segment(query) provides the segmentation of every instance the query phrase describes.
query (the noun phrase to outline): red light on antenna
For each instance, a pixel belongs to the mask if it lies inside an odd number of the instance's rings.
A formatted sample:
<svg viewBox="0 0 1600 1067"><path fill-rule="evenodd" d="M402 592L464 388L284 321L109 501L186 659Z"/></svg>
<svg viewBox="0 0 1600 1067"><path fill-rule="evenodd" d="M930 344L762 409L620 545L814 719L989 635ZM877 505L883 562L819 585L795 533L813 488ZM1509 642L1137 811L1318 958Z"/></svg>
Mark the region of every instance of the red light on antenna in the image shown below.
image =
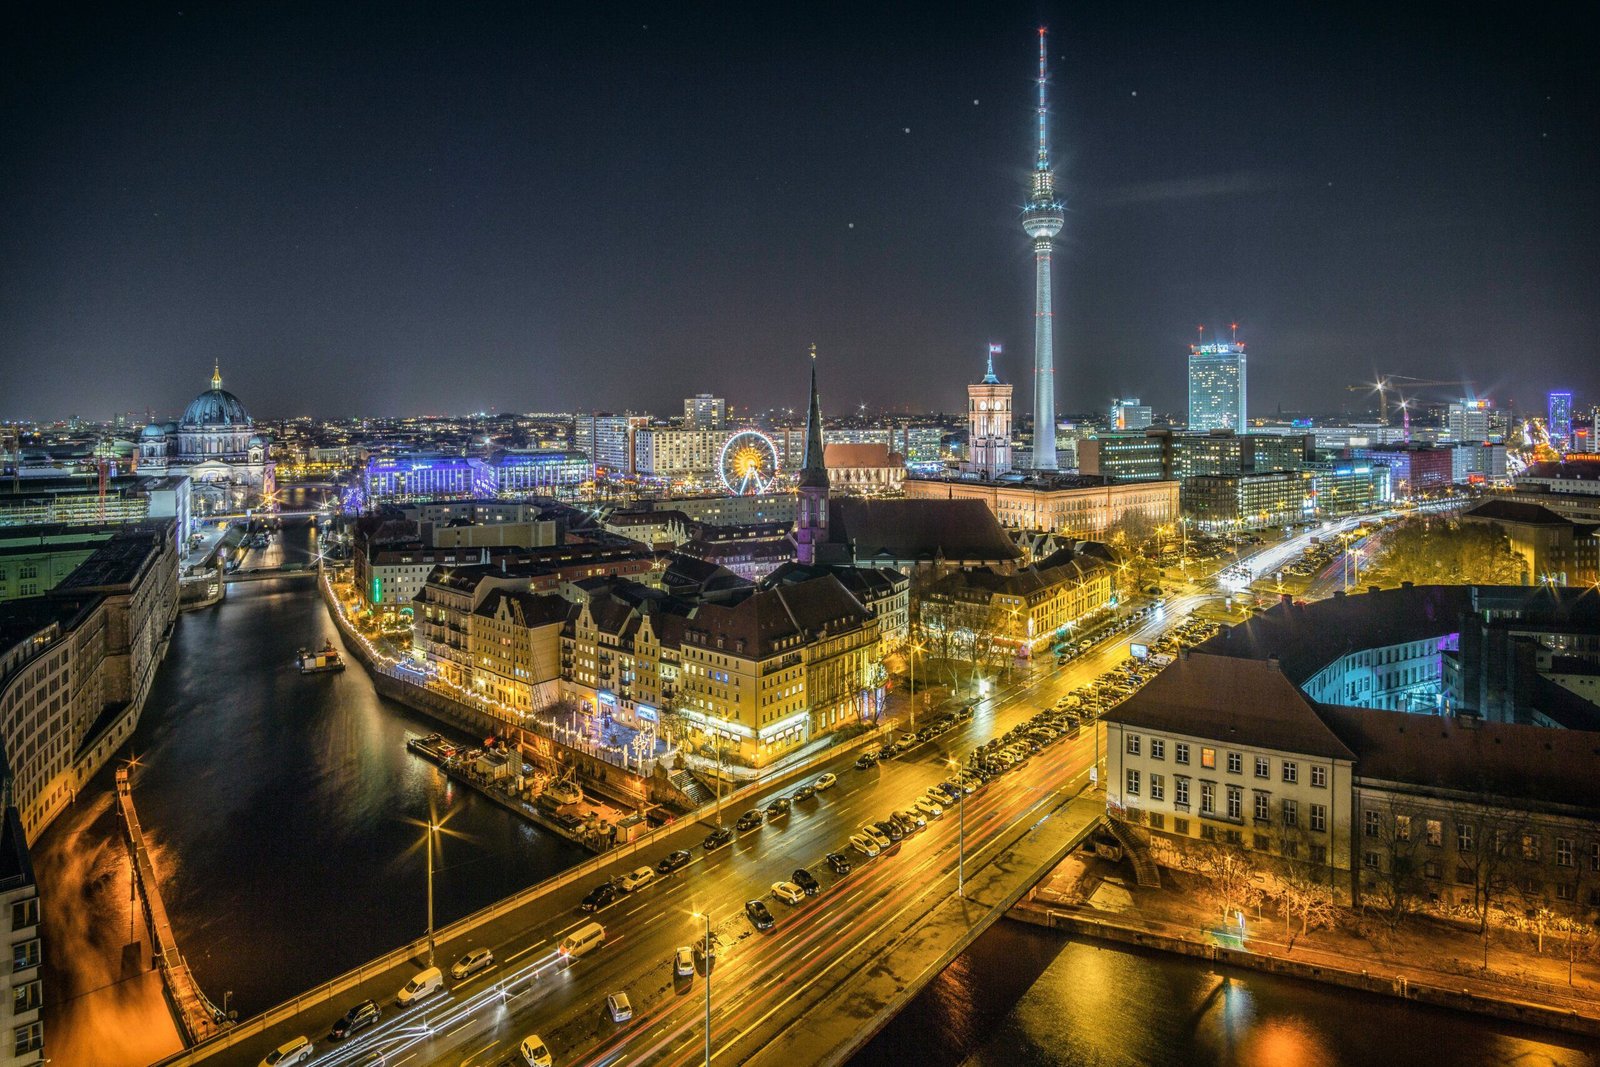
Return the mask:
<svg viewBox="0 0 1600 1067"><path fill-rule="evenodd" d="M1238 326L1236 322L1231 324L1231 329L1236 330L1237 330Z"/></svg>

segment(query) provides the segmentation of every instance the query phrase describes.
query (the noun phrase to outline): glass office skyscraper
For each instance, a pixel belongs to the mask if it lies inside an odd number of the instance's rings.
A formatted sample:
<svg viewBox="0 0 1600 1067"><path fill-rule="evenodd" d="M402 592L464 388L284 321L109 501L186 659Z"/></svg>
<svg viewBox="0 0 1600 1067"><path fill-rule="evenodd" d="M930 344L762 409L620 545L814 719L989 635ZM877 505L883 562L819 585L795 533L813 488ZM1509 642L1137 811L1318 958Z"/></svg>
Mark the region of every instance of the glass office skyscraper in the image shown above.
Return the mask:
<svg viewBox="0 0 1600 1067"><path fill-rule="evenodd" d="M1246 395L1247 383L1245 345L1235 342L1220 342L1211 344L1192 345L1188 371L1189 393L1189 409L1188 428L1191 432L1203 432L1215 429L1226 429L1242 434L1246 429Z"/></svg>

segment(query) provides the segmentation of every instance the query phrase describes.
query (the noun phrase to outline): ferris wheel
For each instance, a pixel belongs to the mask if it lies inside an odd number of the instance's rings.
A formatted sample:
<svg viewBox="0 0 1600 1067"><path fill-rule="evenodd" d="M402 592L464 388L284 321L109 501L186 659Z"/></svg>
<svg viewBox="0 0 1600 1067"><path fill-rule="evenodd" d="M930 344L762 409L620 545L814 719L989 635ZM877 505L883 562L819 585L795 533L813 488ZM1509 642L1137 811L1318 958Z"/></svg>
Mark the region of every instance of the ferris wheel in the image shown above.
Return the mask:
<svg viewBox="0 0 1600 1067"><path fill-rule="evenodd" d="M744 430L730 436L721 450L718 469L722 483L732 495L751 495L766 492L776 479L779 462L778 450L773 441L765 435L755 430Z"/></svg>

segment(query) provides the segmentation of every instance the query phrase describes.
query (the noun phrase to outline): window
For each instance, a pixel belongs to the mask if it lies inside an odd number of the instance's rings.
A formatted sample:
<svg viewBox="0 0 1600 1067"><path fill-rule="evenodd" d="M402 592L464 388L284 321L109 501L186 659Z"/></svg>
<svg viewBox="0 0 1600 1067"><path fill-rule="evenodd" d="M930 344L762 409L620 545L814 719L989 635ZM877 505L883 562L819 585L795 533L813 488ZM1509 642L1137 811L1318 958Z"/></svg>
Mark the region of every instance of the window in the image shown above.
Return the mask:
<svg viewBox="0 0 1600 1067"><path fill-rule="evenodd" d="M1423 873L1426 878L1436 880L1441 877L1441 869L1438 861L1429 859L1423 863Z"/></svg>
<svg viewBox="0 0 1600 1067"><path fill-rule="evenodd" d="M1262 791L1254 791L1254 817L1257 822L1270 822L1270 794Z"/></svg>
<svg viewBox="0 0 1600 1067"><path fill-rule="evenodd" d="M1174 818L1174 832L1181 835L1189 835L1189 820L1185 818Z"/></svg>
<svg viewBox="0 0 1600 1067"><path fill-rule="evenodd" d="M1262 779L1266 779L1270 778L1270 761L1267 757L1257 756L1255 759L1255 777Z"/></svg>
<svg viewBox="0 0 1600 1067"><path fill-rule="evenodd" d="M1242 788L1230 784L1227 788L1227 817L1231 819L1242 820Z"/></svg>
<svg viewBox="0 0 1600 1067"><path fill-rule="evenodd" d="M1208 769L1215 769L1216 765L1216 750L1208 747L1202 747L1201 752L1201 766Z"/></svg>
<svg viewBox="0 0 1600 1067"><path fill-rule="evenodd" d="M1233 774L1238 774L1242 773L1242 754L1237 752L1227 752L1227 772Z"/></svg>
<svg viewBox="0 0 1600 1067"><path fill-rule="evenodd" d="M1521 850L1523 859L1532 862L1536 862L1540 859L1541 843L1539 835L1531 833L1524 833L1521 838Z"/></svg>
<svg viewBox="0 0 1600 1067"><path fill-rule="evenodd" d="M1369 850L1364 852L1363 857L1363 866L1370 870L1376 871L1380 869L1380 859L1378 851L1374 850Z"/></svg>
<svg viewBox="0 0 1600 1067"><path fill-rule="evenodd" d="M1164 814L1159 812L1152 812L1148 814L1148 822L1151 829L1160 830L1164 829Z"/></svg>
<svg viewBox="0 0 1600 1067"><path fill-rule="evenodd" d="M1164 777L1160 774L1151 774L1149 781L1149 796L1152 801L1160 801L1164 800Z"/></svg>
<svg viewBox="0 0 1600 1067"><path fill-rule="evenodd" d="M37 937L13 945L13 970L18 971L37 966L40 962L40 941Z"/></svg>
<svg viewBox="0 0 1600 1067"><path fill-rule="evenodd" d="M1189 793L1190 778L1182 776L1175 776L1174 782L1175 788L1175 796L1174 801L1175 805L1187 810L1190 802Z"/></svg>
<svg viewBox="0 0 1600 1067"><path fill-rule="evenodd" d="M1411 826L1411 817L1408 815L1401 815L1397 814L1395 817L1395 831L1394 836L1396 841L1409 841L1411 838L1410 830Z"/></svg>
<svg viewBox="0 0 1600 1067"><path fill-rule="evenodd" d="M1327 767L1319 765L1312 765L1310 769L1310 783L1313 788L1326 788L1327 784Z"/></svg>
<svg viewBox="0 0 1600 1067"><path fill-rule="evenodd" d="M1257 851L1271 851L1271 839L1267 835L1259 834L1253 834L1252 848Z"/></svg>
<svg viewBox="0 0 1600 1067"><path fill-rule="evenodd" d="M38 897L28 899L12 904L12 929L17 930L25 927L39 925L39 904Z"/></svg>
<svg viewBox="0 0 1600 1067"><path fill-rule="evenodd" d="M1457 843L1456 848L1459 853L1469 853L1474 851L1475 845L1474 827L1470 824L1458 823L1457 828Z"/></svg>
<svg viewBox="0 0 1600 1067"><path fill-rule="evenodd" d="M1565 901L1571 901L1575 899L1575 886L1569 882L1558 882L1555 886L1555 894L1558 899Z"/></svg>
<svg viewBox="0 0 1600 1067"><path fill-rule="evenodd" d="M1327 810L1326 806L1321 804L1310 804L1309 809L1309 825L1311 830L1315 832L1326 832Z"/></svg>
<svg viewBox="0 0 1600 1067"><path fill-rule="evenodd" d="M1200 810L1202 814L1215 814L1215 784L1210 782L1201 782L1201 793Z"/></svg>
<svg viewBox="0 0 1600 1067"><path fill-rule="evenodd" d="M1564 838L1557 838L1555 844L1555 861L1557 865L1565 867L1574 867L1574 843L1572 839Z"/></svg>
<svg viewBox="0 0 1600 1067"><path fill-rule="evenodd" d="M1595 842L1590 844L1589 855L1589 868L1591 872L1600 872L1600 842Z"/></svg>
<svg viewBox="0 0 1600 1067"><path fill-rule="evenodd" d="M1187 765L1190 760L1190 747L1188 743L1180 742L1175 742L1174 751L1174 758L1176 763Z"/></svg>
<svg viewBox="0 0 1600 1067"><path fill-rule="evenodd" d="M43 1028L41 1022L36 1022L17 1027L14 1032L15 1039L14 1054L19 1057L41 1048L43 1043Z"/></svg>
<svg viewBox="0 0 1600 1067"><path fill-rule="evenodd" d="M1133 769L1126 770L1126 792L1131 795L1137 795L1140 791L1140 771Z"/></svg>
<svg viewBox="0 0 1600 1067"><path fill-rule="evenodd" d="M1365 810L1363 814L1363 835L1371 839L1379 837L1381 828L1380 813L1375 810Z"/></svg>
<svg viewBox="0 0 1600 1067"><path fill-rule="evenodd" d="M1156 738L1152 738L1150 745L1150 758L1157 760L1162 760L1165 756L1165 743L1164 739Z"/></svg>
<svg viewBox="0 0 1600 1067"><path fill-rule="evenodd" d="M1297 783L1298 779L1298 767L1296 762L1286 760L1282 762L1281 769L1282 782L1293 784Z"/></svg>
<svg viewBox="0 0 1600 1067"><path fill-rule="evenodd" d="M1141 739L1140 735L1134 734L1128 734L1126 740L1126 750L1129 755L1139 755L1141 750Z"/></svg>
<svg viewBox="0 0 1600 1067"><path fill-rule="evenodd" d="M1281 817L1283 825L1287 827L1298 827L1299 823L1298 814L1298 801L1291 799L1283 799L1280 804Z"/></svg>
<svg viewBox="0 0 1600 1067"><path fill-rule="evenodd" d="M1465 885L1471 885L1475 884L1475 873L1472 867L1464 865L1460 865L1457 869L1455 879L1458 884Z"/></svg>
<svg viewBox="0 0 1600 1067"><path fill-rule="evenodd" d="M14 988L13 993L13 1015L19 1015L39 1008L42 1000L40 980L36 979Z"/></svg>
<svg viewBox="0 0 1600 1067"><path fill-rule="evenodd" d="M1325 845L1314 844L1309 847L1309 857L1312 862L1319 865L1326 865L1327 861L1327 849Z"/></svg>

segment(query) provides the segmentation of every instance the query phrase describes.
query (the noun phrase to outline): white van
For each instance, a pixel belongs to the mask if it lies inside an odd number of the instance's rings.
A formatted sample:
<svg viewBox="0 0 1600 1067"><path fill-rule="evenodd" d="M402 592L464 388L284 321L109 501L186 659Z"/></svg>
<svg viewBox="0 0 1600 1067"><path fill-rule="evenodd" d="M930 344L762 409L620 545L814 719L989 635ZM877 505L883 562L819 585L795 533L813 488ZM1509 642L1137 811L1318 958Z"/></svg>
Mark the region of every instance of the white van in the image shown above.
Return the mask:
<svg viewBox="0 0 1600 1067"><path fill-rule="evenodd" d="M418 972L397 994L396 1002L400 1007L405 1007L442 991L444 984L443 974L438 967L428 967Z"/></svg>
<svg viewBox="0 0 1600 1067"><path fill-rule="evenodd" d="M577 958L602 945L605 938L605 928L598 923L591 922L575 930L560 943L558 950L561 956L567 958Z"/></svg>

